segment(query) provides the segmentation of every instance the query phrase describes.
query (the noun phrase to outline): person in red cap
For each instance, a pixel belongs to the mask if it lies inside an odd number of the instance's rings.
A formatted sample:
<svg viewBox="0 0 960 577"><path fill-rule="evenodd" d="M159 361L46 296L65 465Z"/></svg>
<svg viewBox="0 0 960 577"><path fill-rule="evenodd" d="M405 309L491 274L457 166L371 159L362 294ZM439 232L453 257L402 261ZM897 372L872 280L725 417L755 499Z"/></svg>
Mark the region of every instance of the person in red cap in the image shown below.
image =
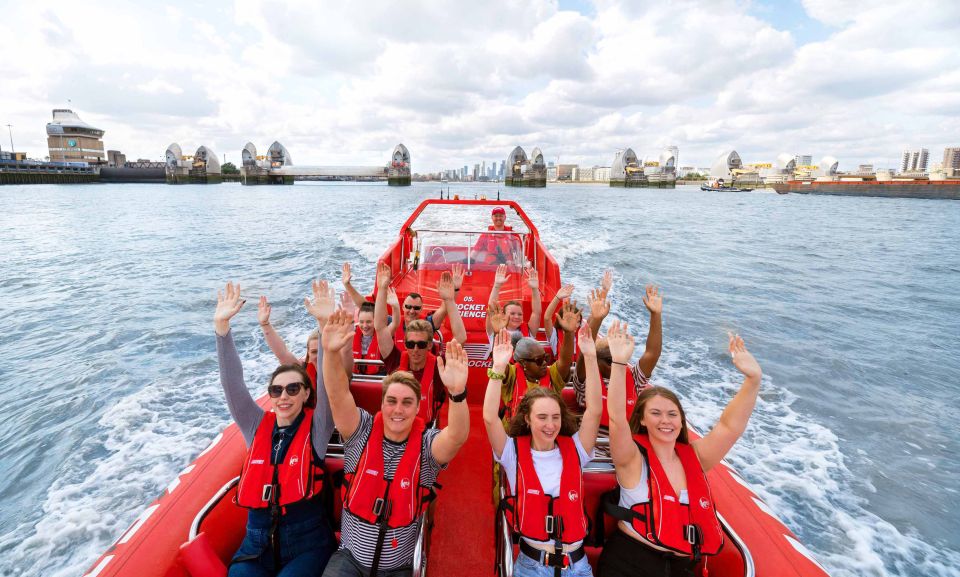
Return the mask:
<svg viewBox="0 0 960 577"><path fill-rule="evenodd" d="M512 261L512 255L518 248L515 236L506 234L482 234L474 247L474 258L475 262L489 265L506 264ZM505 225L506 217L506 210L501 206L495 206L491 212L492 225L488 226L488 230L501 232L512 231L512 227Z"/></svg>

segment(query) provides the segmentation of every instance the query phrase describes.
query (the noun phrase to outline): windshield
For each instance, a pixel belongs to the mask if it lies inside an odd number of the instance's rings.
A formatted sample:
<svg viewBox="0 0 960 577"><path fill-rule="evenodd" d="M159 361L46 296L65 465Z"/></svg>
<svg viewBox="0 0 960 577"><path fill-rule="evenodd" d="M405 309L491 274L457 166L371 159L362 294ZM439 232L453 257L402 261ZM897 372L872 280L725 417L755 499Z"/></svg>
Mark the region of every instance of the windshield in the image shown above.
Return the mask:
<svg viewBox="0 0 960 577"><path fill-rule="evenodd" d="M453 262L467 265L476 270L494 269L500 264L506 264L511 271L519 271L526 263L526 253L530 240L529 230L512 207L504 207L506 215L504 226L513 230L492 230L491 205L430 205L417 217L412 226L416 236L416 245L419 249L419 267L427 269L446 270Z"/></svg>

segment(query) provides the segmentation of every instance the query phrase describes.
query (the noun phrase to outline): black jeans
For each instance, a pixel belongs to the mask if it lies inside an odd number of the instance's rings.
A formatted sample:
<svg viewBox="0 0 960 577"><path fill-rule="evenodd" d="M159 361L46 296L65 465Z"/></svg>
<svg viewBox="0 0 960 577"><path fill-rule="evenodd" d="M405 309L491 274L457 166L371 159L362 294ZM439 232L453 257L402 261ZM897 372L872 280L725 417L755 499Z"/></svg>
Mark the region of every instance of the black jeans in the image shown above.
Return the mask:
<svg viewBox="0 0 960 577"><path fill-rule="evenodd" d="M606 542L598 562L598 577L689 577L694 575L693 570L695 565L691 559L655 550L626 535L623 531L618 529Z"/></svg>
<svg viewBox="0 0 960 577"><path fill-rule="evenodd" d="M325 577L368 577L371 569L360 564L347 549L340 549L331 557L322 576ZM402 567L389 570L378 570L377 577L411 577L412 573L412 567Z"/></svg>

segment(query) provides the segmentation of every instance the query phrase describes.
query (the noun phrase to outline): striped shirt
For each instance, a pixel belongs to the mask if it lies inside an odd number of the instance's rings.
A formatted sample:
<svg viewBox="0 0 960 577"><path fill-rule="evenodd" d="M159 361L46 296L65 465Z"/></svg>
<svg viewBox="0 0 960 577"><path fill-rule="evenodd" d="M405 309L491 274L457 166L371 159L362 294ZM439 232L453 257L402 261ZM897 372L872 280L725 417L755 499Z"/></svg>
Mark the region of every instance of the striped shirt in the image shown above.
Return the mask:
<svg viewBox="0 0 960 577"><path fill-rule="evenodd" d="M372 565L379 531L378 526L369 524L344 509L341 521L341 549L347 549L359 563L368 568ZM387 530L379 563L379 571L411 566L419 529L419 522L406 527ZM354 473L373 428L373 415L359 408L360 420L357 430L344 442L344 473ZM440 471L446 468L433 458L431 446L440 429L425 429L422 436L421 471L421 485L433 486ZM392 479L407 443L396 443L385 438L383 444L385 479Z"/></svg>

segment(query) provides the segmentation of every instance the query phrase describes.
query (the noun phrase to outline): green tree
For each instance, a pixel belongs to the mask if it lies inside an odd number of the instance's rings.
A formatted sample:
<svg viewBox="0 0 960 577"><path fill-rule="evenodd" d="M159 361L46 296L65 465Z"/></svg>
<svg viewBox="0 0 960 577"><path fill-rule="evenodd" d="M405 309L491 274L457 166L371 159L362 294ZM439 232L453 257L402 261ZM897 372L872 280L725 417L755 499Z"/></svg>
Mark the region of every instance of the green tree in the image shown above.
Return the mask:
<svg viewBox="0 0 960 577"><path fill-rule="evenodd" d="M239 170L232 162L226 162L221 167L221 172L224 174L239 174Z"/></svg>

